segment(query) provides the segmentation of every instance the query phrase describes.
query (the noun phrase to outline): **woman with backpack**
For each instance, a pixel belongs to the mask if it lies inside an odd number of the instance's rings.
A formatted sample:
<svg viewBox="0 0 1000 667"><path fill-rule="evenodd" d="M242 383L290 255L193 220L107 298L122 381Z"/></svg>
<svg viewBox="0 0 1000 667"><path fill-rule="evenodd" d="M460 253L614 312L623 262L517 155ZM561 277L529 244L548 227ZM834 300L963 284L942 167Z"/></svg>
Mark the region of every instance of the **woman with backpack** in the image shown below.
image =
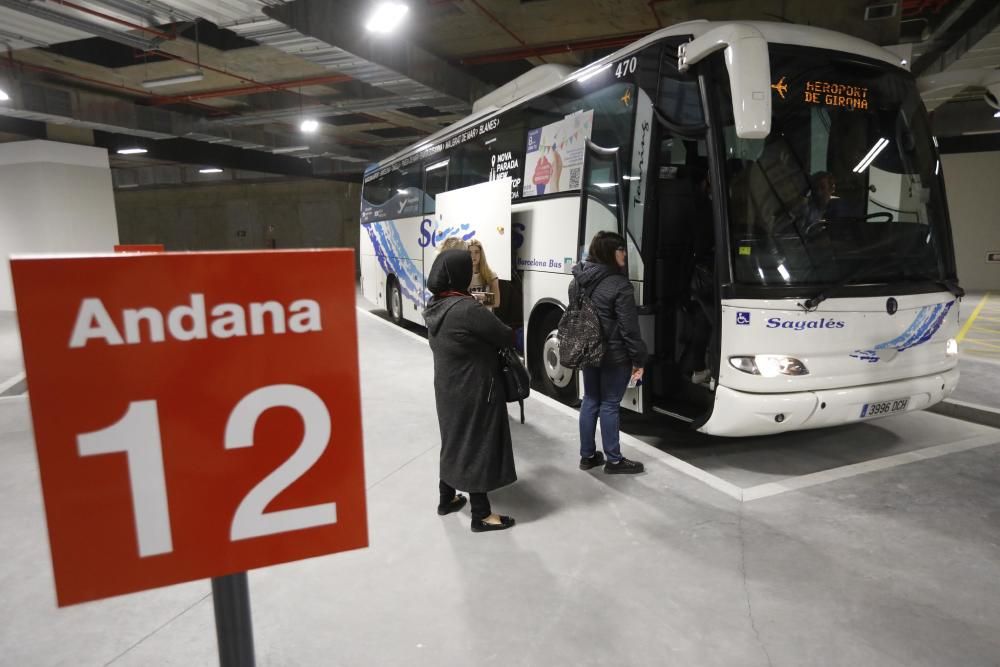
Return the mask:
<svg viewBox="0 0 1000 667"><path fill-rule="evenodd" d="M579 289L583 291L597 310L606 349L599 365L582 367L584 395L579 414L581 469L586 471L604 463L604 472L610 474L635 474L643 471L644 464L627 459L620 453L619 418L620 403L631 380L640 381L648 352L640 334L634 290L624 271L627 255L626 240L616 233L601 231L596 234L591 242L586 260L573 268L573 279L569 287L569 303L575 303ZM595 431L599 418L604 456L596 450Z"/></svg>

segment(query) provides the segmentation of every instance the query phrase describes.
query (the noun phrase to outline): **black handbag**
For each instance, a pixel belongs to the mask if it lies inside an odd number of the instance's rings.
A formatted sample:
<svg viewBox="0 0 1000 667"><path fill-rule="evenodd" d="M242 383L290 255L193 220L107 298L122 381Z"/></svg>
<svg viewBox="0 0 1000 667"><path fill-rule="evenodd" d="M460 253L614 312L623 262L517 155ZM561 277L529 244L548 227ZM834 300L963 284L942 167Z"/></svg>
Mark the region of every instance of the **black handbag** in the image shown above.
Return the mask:
<svg viewBox="0 0 1000 667"><path fill-rule="evenodd" d="M530 394L530 382L528 372L516 352L511 346L498 349L498 356L503 385L507 402L518 402L520 409L520 422L524 424L524 415L523 402Z"/></svg>

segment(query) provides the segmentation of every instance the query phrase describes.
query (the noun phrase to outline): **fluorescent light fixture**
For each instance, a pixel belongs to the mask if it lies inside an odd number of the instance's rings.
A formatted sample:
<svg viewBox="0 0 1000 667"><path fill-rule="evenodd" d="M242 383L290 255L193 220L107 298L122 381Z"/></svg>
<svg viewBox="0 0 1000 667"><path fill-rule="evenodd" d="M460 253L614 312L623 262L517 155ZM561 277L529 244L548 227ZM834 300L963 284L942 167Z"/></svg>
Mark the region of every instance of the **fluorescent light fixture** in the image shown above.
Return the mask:
<svg viewBox="0 0 1000 667"><path fill-rule="evenodd" d="M940 170L940 160L937 160L936 162L935 171L935 175L938 175Z"/></svg>
<svg viewBox="0 0 1000 667"><path fill-rule="evenodd" d="M204 174L211 174L222 173L224 169L218 168L211 167L213 168L205 168L199 169L199 173Z"/></svg>
<svg viewBox="0 0 1000 667"><path fill-rule="evenodd" d="M10 98L9 94L4 90L0 88L0 102L4 102L9 100Z"/></svg>
<svg viewBox="0 0 1000 667"><path fill-rule="evenodd" d="M766 281L765 275L764 271L762 267L758 267L757 269L758 273L759 274L762 281Z"/></svg>
<svg viewBox="0 0 1000 667"><path fill-rule="evenodd" d="M638 176L624 176L624 179L627 180L633 181L636 180L640 180L640 177Z"/></svg>
<svg viewBox="0 0 1000 667"><path fill-rule="evenodd" d="M484 147L485 145L489 145L494 142L495 142L497 138L495 137L492 138L484 142Z"/></svg>
<svg viewBox="0 0 1000 667"><path fill-rule="evenodd" d="M400 24L408 12L408 6L402 3L396 2L381 2L376 7L366 22L365 27L368 31L383 34L389 33L395 30Z"/></svg>
<svg viewBox="0 0 1000 667"><path fill-rule="evenodd" d="M276 148L272 149L272 153L276 154L296 152L299 151L309 150L310 147L307 145L298 145L296 146L292 146Z"/></svg>
<svg viewBox="0 0 1000 667"><path fill-rule="evenodd" d="M127 155L144 154L148 152L148 150L144 148L135 147L133 148L118 149L117 153L123 155Z"/></svg>
<svg viewBox="0 0 1000 667"><path fill-rule="evenodd" d="M998 111L994 113L994 118L1000 118L1000 111ZM4 99L4 97L0 97L0 100ZM1 94L3 92L1 91L0 91Z"/></svg>
<svg viewBox="0 0 1000 667"><path fill-rule="evenodd" d="M935 135L932 139L935 147L937 148L939 147L939 143L937 138Z"/></svg>
<svg viewBox="0 0 1000 667"><path fill-rule="evenodd" d="M889 142L886 138L880 138L871 149L852 171L859 174L864 172L881 152L885 149Z"/></svg>
<svg viewBox="0 0 1000 667"><path fill-rule="evenodd" d="M607 63L607 64L583 75L579 77L578 81L582 83L583 82L610 68L612 63Z"/></svg>
<svg viewBox="0 0 1000 667"><path fill-rule="evenodd" d="M430 165L424 170L427 172L431 171L447 166L449 162L449 159L445 159Z"/></svg>
<svg viewBox="0 0 1000 667"><path fill-rule="evenodd" d="M777 268L778 272L787 283L790 279L790 275L788 271L783 264L779 264Z"/></svg>
<svg viewBox="0 0 1000 667"><path fill-rule="evenodd" d="M198 72L143 81L141 85L146 88L152 88L176 85L200 81L204 79L204 73L198 70Z"/></svg>
<svg viewBox="0 0 1000 667"><path fill-rule="evenodd" d="M314 119L304 119L300 124L300 130L304 133L313 133L317 131L319 127L319 123Z"/></svg>
<svg viewBox="0 0 1000 667"><path fill-rule="evenodd" d="M608 189L616 187L617 184L612 182L599 182L593 184L599 188Z"/></svg>

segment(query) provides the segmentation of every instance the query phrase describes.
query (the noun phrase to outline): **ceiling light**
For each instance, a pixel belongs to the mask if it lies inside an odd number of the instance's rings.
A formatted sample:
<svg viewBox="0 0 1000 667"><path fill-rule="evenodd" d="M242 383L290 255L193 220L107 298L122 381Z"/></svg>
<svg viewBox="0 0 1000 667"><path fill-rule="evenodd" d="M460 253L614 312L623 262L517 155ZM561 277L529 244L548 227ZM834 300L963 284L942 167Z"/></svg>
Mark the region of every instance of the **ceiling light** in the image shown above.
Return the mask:
<svg viewBox="0 0 1000 667"><path fill-rule="evenodd" d="M211 174L222 173L224 169L216 168L205 168L199 169L199 173L204 174Z"/></svg>
<svg viewBox="0 0 1000 667"><path fill-rule="evenodd" d="M366 22L365 27L368 31L383 34L392 32L399 26L409 9L407 5L396 2L381 2L375 9Z"/></svg>
<svg viewBox="0 0 1000 667"><path fill-rule="evenodd" d="M998 111L994 113L994 118L1000 118L1000 111ZM4 97L0 96L0 100L5 99ZM1 94L3 92L1 91L0 91Z"/></svg>
<svg viewBox="0 0 1000 667"><path fill-rule="evenodd" d="M9 94L4 90L0 88L0 102L4 102L9 100L10 98Z"/></svg>
<svg viewBox="0 0 1000 667"><path fill-rule="evenodd" d="M180 84L200 81L204 79L204 73L200 71L192 73L142 81L141 85L146 88L152 88L176 85Z"/></svg>
<svg viewBox="0 0 1000 667"><path fill-rule="evenodd" d="M311 119L306 119L301 122L300 126L300 130L305 133L313 133L317 131L319 127L318 121Z"/></svg>
<svg viewBox="0 0 1000 667"><path fill-rule="evenodd" d="M133 148L118 149L117 153L123 155L127 155L144 154L148 152L148 150L144 148L135 147Z"/></svg>
<svg viewBox="0 0 1000 667"><path fill-rule="evenodd" d="M296 152L299 151L309 150L311 146L305 145L299 145L295 146L280 147L272 149L272 153L276 154Z"/></svg>

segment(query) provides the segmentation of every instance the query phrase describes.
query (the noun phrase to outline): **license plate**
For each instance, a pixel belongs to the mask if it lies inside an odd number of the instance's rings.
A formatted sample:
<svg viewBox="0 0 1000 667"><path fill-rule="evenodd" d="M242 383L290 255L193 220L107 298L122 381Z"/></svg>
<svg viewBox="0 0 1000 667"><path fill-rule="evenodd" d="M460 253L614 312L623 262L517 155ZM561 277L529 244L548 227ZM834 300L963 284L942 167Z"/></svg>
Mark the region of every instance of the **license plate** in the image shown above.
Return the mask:
<svg viewBox="0 0 1000 667"><path fill-rule="evenodd" d="M860 418L868 418L882 416L898 412L905 410L909 402L909 398L903 398L866 404L862 408Z"/></svg>

